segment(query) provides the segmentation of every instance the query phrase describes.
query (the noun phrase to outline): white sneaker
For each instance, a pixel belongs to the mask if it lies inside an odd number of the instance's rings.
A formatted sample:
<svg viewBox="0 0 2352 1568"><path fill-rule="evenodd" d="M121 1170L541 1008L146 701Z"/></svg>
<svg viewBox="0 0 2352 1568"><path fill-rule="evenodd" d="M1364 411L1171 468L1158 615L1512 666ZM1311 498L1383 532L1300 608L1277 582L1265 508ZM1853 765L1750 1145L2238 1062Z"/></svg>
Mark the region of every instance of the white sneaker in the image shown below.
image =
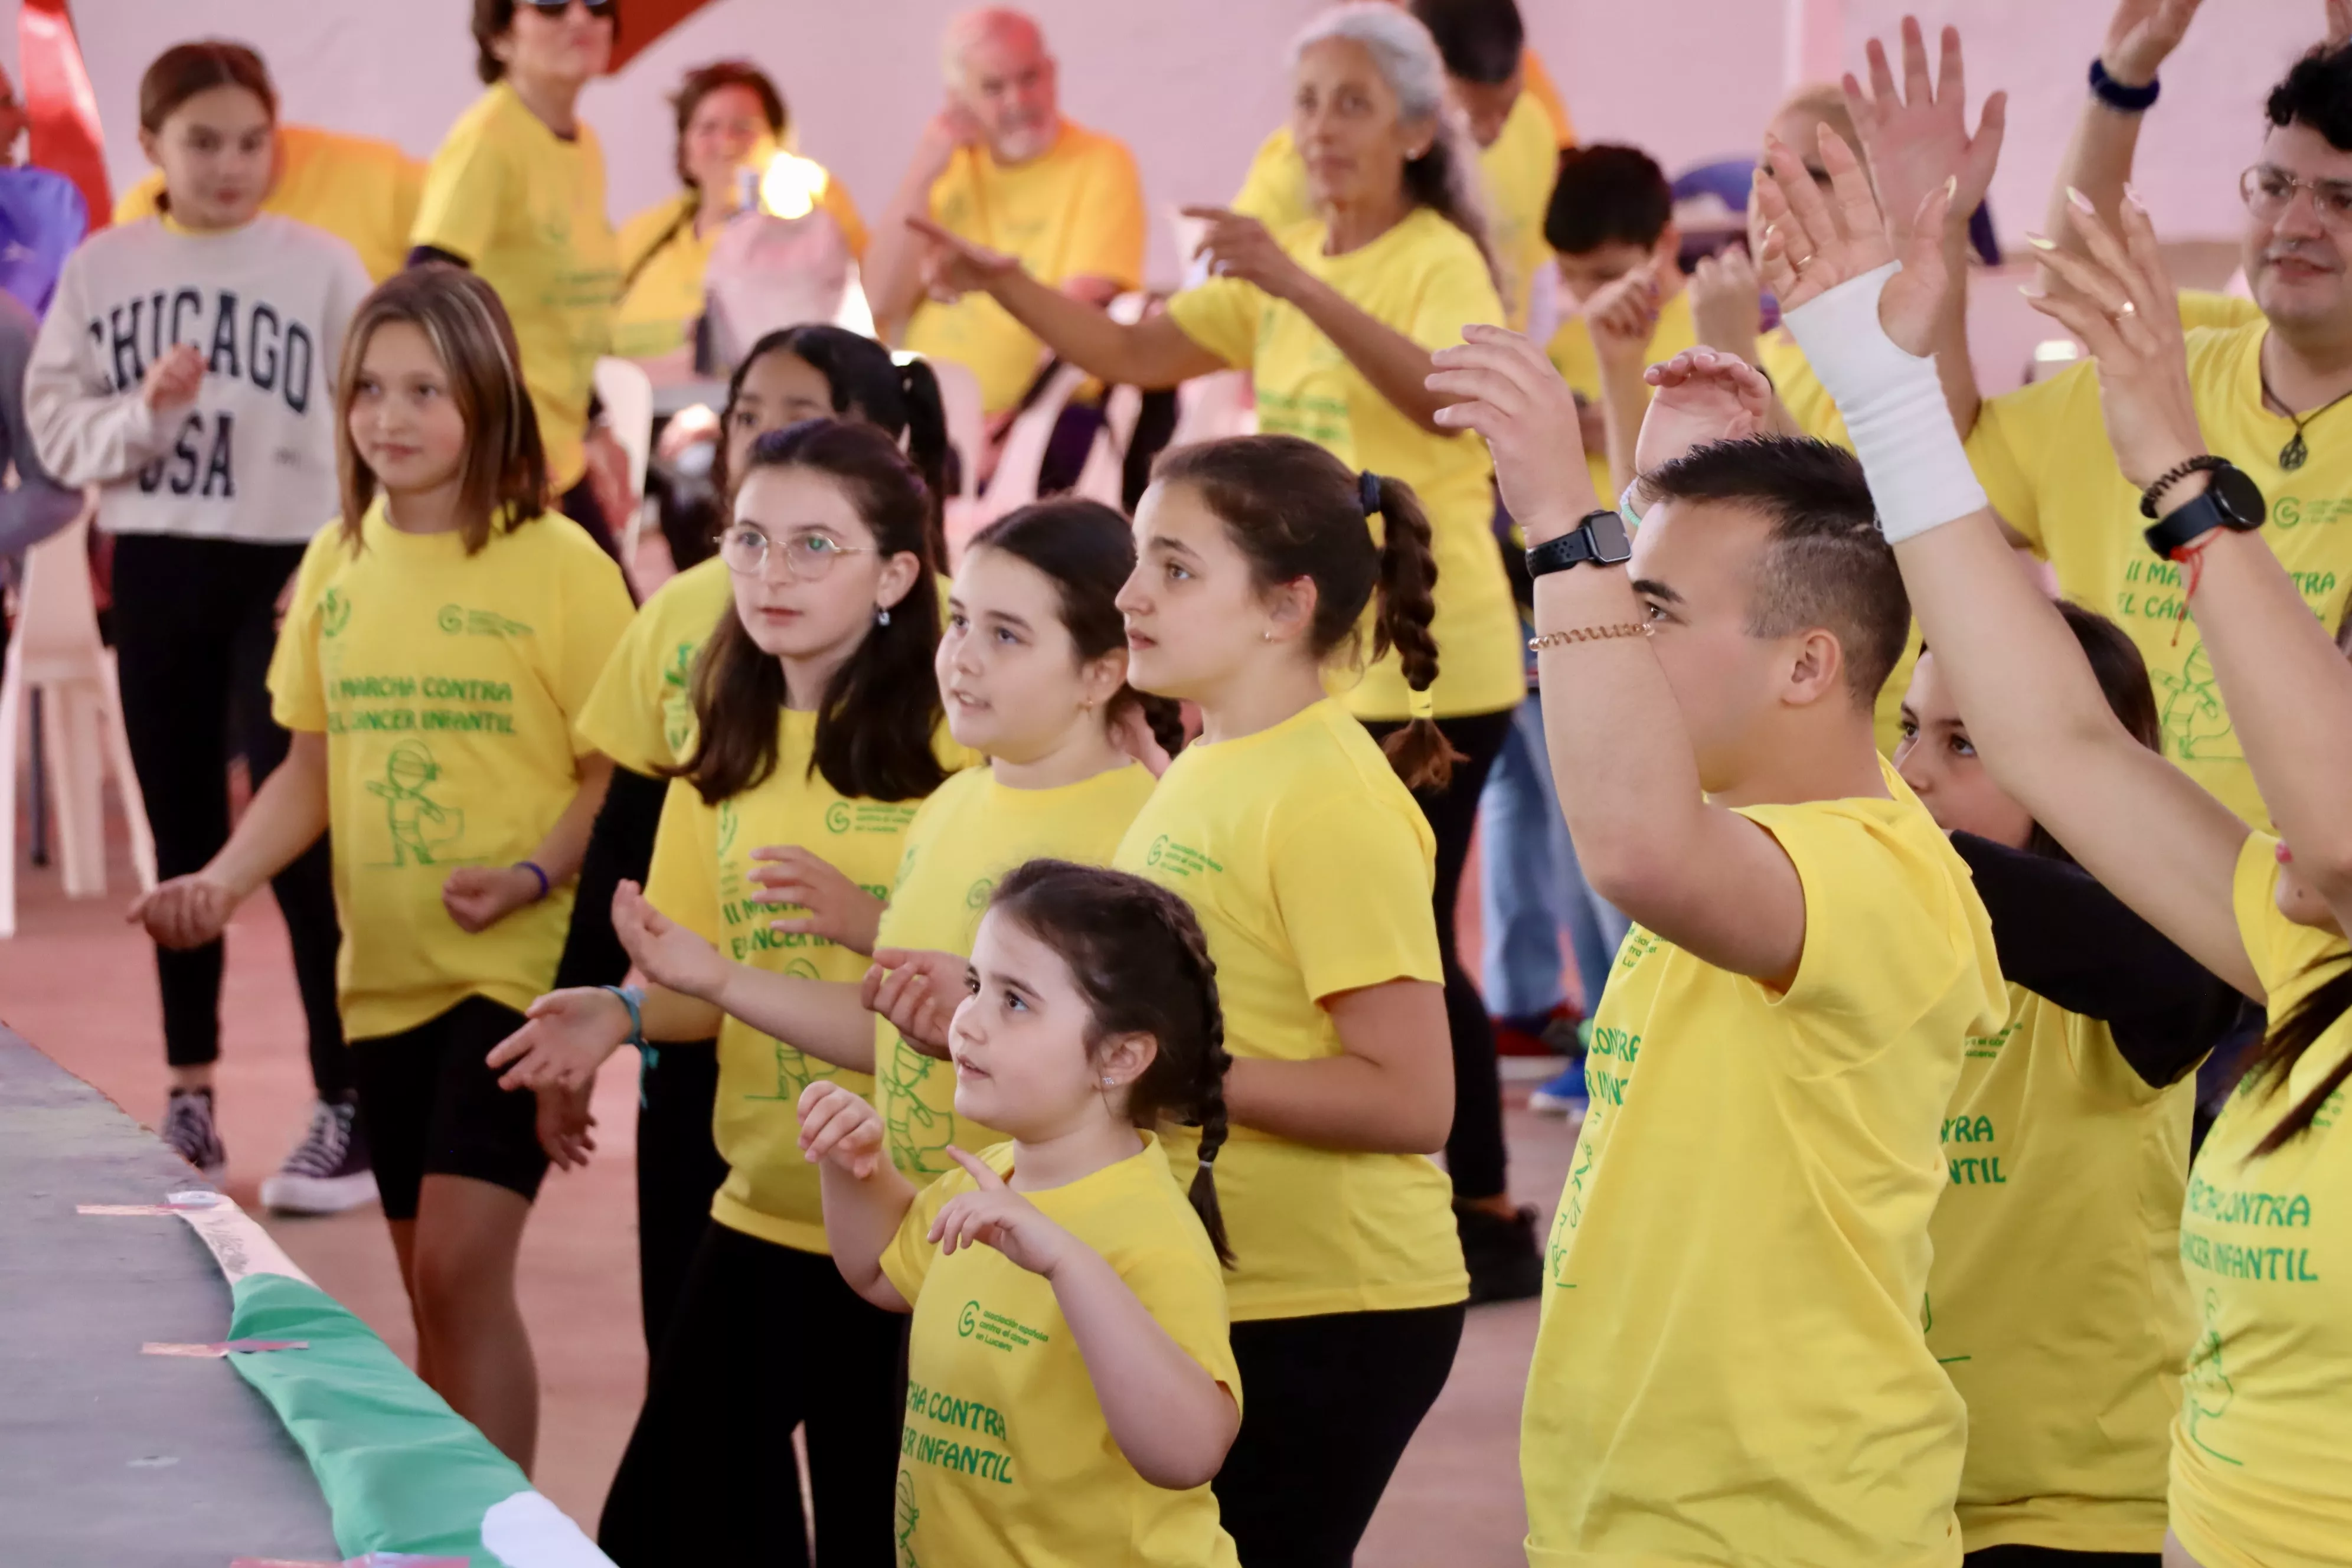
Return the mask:
<svg viewBox="0 0 2352 1568"><path fill-rule="evenodd" d="M347 1100L341 1103L315 1102L307 1134L277 1173L261 1183L260 1198L265 1207L285 1214L329 1215L345 1212L376 1199L378 1194L364 1136L356 1121L356 1103Z"/></svg>

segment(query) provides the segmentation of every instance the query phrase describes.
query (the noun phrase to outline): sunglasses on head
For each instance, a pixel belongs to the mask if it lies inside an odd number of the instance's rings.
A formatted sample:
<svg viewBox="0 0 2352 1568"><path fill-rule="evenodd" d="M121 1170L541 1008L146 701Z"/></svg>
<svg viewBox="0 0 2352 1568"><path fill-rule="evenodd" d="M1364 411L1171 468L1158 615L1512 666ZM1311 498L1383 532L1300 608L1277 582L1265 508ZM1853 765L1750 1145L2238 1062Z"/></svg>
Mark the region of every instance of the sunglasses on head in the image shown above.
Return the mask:
<svg viewBox="0 0 2352 1568"><path fill-rule="evenodd" d="M519 5L551 19L560 18L569 10L574 0L519 0ZM581 0L587 14L592 19L613 20L617 13L618 0Z"/></svg>

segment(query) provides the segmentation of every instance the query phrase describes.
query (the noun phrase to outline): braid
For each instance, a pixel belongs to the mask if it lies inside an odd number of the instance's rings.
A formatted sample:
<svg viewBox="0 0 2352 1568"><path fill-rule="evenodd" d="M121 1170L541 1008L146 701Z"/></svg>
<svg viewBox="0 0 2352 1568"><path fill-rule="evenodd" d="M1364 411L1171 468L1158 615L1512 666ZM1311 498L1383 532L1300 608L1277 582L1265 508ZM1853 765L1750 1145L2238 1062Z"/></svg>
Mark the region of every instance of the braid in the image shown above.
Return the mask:
<svg viewBox="0 0 2352 1568"><path fill-rule="evenodd" d="M1374 657L1393 647L1408 686L1415 694L1428 691L1438 677L1438 646L1431 631L1435 611L1433 594L1437 574L1429 521L1412 489L1392 479L1377 478L1383 535L1379 565L1379 606L1375 626ZM1462 760L1432 717L1416 717L1388 737L1383 749L1408 786L1443 789L1449 784L1454 763Z"/></svg>
<svg viewBox="0 0 2352 1568"><path fill-rule="evenodd" d="M1214 1162L1228 1138L1229 1125L1223 1082L1234 1059L1226 1047L1215 964L1196 919L1179 919L1169 906L1155 903L1156 911L1184 956L1197 992L1205 1032L1190 1096L1192 1116L1199 1127L1198 1163L1187 1194L1206 1232L1221 1263L1230 1268L1235 1260L1228 1240L1214 1178Z"/></svg>

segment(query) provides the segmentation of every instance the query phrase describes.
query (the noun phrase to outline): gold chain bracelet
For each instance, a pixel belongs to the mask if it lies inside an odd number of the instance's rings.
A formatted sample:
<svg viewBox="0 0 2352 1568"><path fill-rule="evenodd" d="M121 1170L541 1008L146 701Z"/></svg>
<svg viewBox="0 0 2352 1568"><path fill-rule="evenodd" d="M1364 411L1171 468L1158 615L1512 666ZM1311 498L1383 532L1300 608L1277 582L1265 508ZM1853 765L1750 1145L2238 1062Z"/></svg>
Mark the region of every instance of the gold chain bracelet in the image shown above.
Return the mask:
<svg viewBox="0 0 2352 1568"><path fill-rule="evenodd" d="M1527 645L1530 652L1538 652L1576 643L1599 641L1637 637L1647 637L1653 634L1653 625L1646 623L1619 623L1543 634L1531 639Z"/></svg>

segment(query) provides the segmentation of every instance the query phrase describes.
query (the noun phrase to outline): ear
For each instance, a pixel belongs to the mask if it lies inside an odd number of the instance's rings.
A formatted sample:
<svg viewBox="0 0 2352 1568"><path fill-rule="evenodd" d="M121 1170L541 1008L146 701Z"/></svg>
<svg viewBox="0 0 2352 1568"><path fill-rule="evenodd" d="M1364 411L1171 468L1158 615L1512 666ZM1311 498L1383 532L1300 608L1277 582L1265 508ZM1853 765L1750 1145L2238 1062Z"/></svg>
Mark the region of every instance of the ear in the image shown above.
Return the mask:
<svg viewBox="0 0 2352 1568"><path fill-rule="evenodd" d="M877 584L874 600L877 609L894 609L925 574L921 556L910 552L900 552L887 558Z"/></svg>
<svg viewBox="0 0 2352 1568"><path fill-rule="evenodd" d="M1834 633L1817 626L1805 632L1794 640L1793 656L1784 689L1783 700L1793 706L1812 706L1825 700L1839 700L1844 697L1843 651Z"/></svg>
<svg viewBox="0 0 2352 1568"><path fill-rule="evenodd" d="M1105 710L1125 683L1128 665L1128 651L1120 647L1095 658L1082 662L1079 670L1080 696L1091 708Z"/></svg>
<svg viewBox="0 0 2352 1568"><path fill-rule="evenodd" d="M1157 1058L1158 1047L1156 1037L1147 1033L1134 1033L1116 1037L1102 1043L1096 1051L1096 1074L1097 1080L1113 1079L1118 1088L1131 1091L1135 1084Z"/></svg>
<svg viewBox="0 0 2352 1568"><path fill-rule="evenodd" d="M1312 577L1303 576L1277 585L1265 593L1263 599L1271 616L1271 641L1278 643L1305 640L1311 634L1320 595Z"/></svg>
<svg viewBox="0 0 2352 1568"><path fill-rule="evenodd" d="M161 166L159 152L160 141L156 134L142 127L138 133L138 143L143 155L154 165Z"/></svg>

